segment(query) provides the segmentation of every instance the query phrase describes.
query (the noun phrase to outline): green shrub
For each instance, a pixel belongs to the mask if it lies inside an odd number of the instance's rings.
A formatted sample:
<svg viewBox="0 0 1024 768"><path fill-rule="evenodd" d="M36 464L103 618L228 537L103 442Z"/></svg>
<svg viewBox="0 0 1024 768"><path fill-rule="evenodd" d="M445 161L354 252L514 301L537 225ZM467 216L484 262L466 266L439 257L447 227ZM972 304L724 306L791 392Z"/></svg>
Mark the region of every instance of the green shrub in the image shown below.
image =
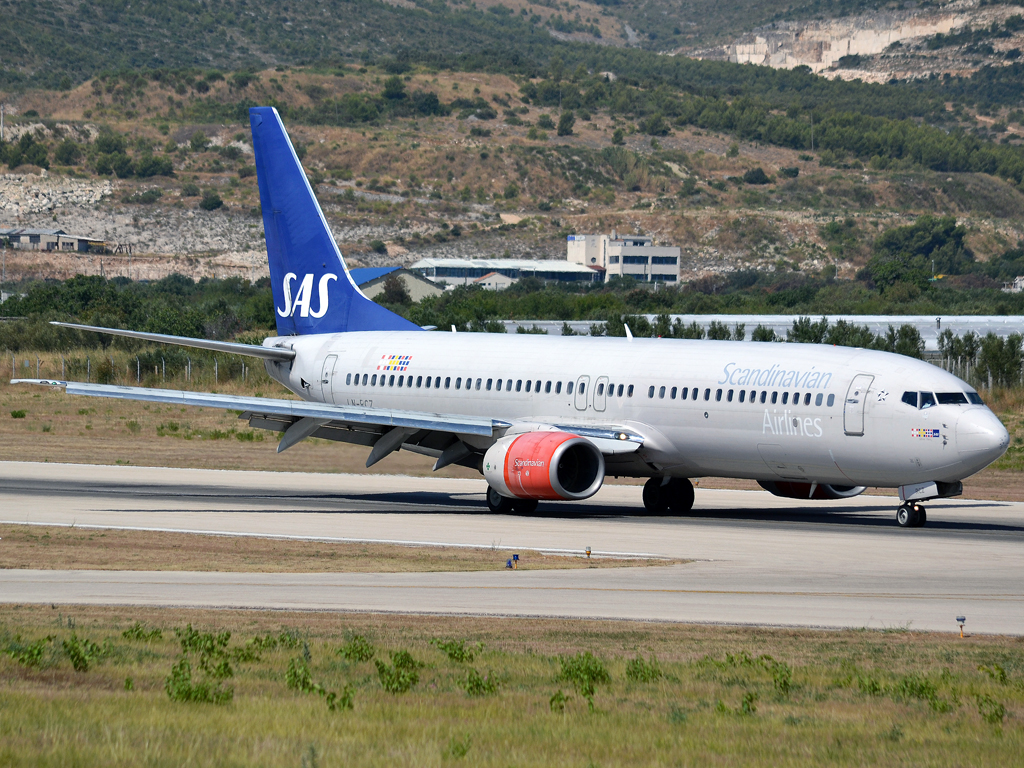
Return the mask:
<svg viewBox="0 0 1024 768"><path fill-rule="evenodd" d="M98 645L88 639L78 638L77 634L73 633L70 638L63 641L62 646L66 654L70 660L75 671L84 672L88 670L92 661L101 658L103 652Z"/></svg>
<svg viewBox="0 0 1024 768"><path fill-rule="evenodd" d="M23 410L15 410L10 412L12 419L25 419L27 411Z"/></svg>
<svg viewBox="0 0 1024 768"><path fill-rule="evenodd" d="M799 167L783 167L778 170L780 175L786 178L797 178L799 175Z"/></svg>
<svg viewBox="0 0 1024 768"><path fill-rule="evenodd" d="M197 197L201 195L201 189L195 184L190 182L182 185L181 192L181 197Z"/></svg>
<svg viewBox="0 0 1024 768"><path fill-rule="evenodd" d="M414 660L407 651L398 651L391 655L392 665L388 666L379 660L375 661L380 681L384 690L393 694L398 694L407 692L419 682L419 676L417 670L422 664Z"/></svg>
<svg viewBox="0 0 1024 768"><path fill-rule="evenodd" d="M560 688L556 693L552 695L549 701L549 705L552 712L564 712L565 704L572 699L566 696Z"/></svg>
<svg viewBox="0 0 1024 768"><path fill-rule="evenodd" d="M763 170L761 167L757 167L747 170L743 175L743 181L748 184L757 185L763 185L768 184L772 181Z"/></svg>
<svg viewBox="0 0 1024 768"><path fill-rule="evenodd" d="M304 693L311 693L316 691L317 686L313 683L310 669L305 660L301 658L294 658L289 661L288 668L286 672L286 684L289 689L298 691Z"/></svg>
<svg viewBox="0 0 1024 768"><path fill-rule="evenodd" d="M48 636L26 645L21 644L20 641L13 643L6 651L15 661L24 666L32 668L40 668L43 664L44 653L48 645L55 638L52 636Z"/></svg>
<svg viewBox="0 0 1024 768"><path fill-rule="evenodd" d="M1001 724L1005 716L1005 706L988 695L978 695L976 698L977 707L980 715L985 722L995 725Z"/></svg>
<svg viewBox="0 0 1024 768"><path fill-rule="evenodd" d="M213 190L204 191L199 205L203 210L210 211L216 210L222 206L223 202L219 195Z"/></svg>
<svg viewBox="0 0 1024 768"><path fill-rule="evenodd" d="M448 657L452 661L460 663L467 662L473 662L475 657L475 652L473 646L467 647L465 640L453 640L443 641L437 638L433 638L430 642ZM478 646L478 650L483 646Z"/></svg>
<svg viewBox="0 0 1024 768"><path fill-rule="evenodd" d="M468 672L467 679L463 684L463 686L469 696L480 696L491 695L497 692L498 684L492 673L488 672L487 677L481 676L475 669L470 668Z"/></svg>
<svg viewBox="0 0 1024 768"><path fill-rule="evenodd" d="M626 674L627 679L637 682L646 683L655 681L661 678L663 674L656 658L652 655L648 662L638 655L627 663Z"/></svg>
<svg viewBox="0 0 1024 768"><path fill-rule="evenodd" d="M182 702L225 704L233 700L233 688L220 686L213 687L206 681L193 683L190 664L187 658L183 657L172 667L171 673L165 680L165 690L171 700Z"/></svg>
<svg viewBox="0 0 1024 768"><path fill-rule="evenodd" d="M130 628L122 632L122 638L129 640L136 640L146 642L150 642L162 639L162 633L160 629L147 630L145 626L137 620Z"/></svg>
<svg viewBox="0 0 1024 768"><path fill-rule="evenodd" d="M596 685L610 682L610 677L602 662L589 652L581 652L569 657L559 657L561 669L558 679L572 683L579 694L591 700L594 694Z"/></svg>

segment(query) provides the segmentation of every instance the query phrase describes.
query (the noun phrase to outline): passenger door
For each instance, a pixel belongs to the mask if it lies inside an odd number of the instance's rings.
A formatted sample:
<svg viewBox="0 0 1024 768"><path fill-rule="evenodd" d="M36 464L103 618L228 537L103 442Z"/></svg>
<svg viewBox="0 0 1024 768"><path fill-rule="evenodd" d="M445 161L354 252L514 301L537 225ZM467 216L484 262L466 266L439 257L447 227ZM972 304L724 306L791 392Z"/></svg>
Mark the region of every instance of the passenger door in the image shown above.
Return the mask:
<svg viewBox="0 0 1024 768"><path fill-rule="evenodd" d="M608 376L602 376L596 379L593 397L593 407L595 411L602 412L606 410L606 403L608 380Z"/></svg>
<svg viewBox="0 0 1024 768"><path fill-rule="evenodd" d="M844 430L846 435L853 436L862 436L864 432L864 418L867 394L874 377L870 375L863 374L855 376L851 384L844 405Z"/></svg>
<svg viewBox="0 0 1024 768"><path fill-rule="evenodd" d="M577 410L584 411L587 409L588 401L588 392L590 376L580 376L576 383L575 396L575 406Z"/></svg>
<svg viewBox="0 0 1024 768"><path fill-rule="evenodd" d="M324 362L320 383L321 387L321 401L326 403L329 402L334 402L332 388L332 382L335 368L338 358L336 354L328 355Z"/></svg>

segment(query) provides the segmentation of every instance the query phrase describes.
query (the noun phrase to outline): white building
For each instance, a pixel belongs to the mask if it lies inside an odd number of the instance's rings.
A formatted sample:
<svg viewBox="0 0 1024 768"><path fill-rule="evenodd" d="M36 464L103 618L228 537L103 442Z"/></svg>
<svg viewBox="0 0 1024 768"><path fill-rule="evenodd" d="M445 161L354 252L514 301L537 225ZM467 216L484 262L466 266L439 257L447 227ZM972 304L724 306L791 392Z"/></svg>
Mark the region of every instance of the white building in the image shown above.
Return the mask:
<svg viewBox="0 0 1024 768"><path fill-rule="evenodd" d="M680 249L676 247L655 246L651 237L627 235L619 237L613 229L612 235L568 235L567 256L569 262L583 265L590 268L603 270L606 282L615 276L629 277L646 282L678 283L680 273Z"/></svg>
<svg viewBox="0 0 1024 768"><path fill-rule="evenodd" d="M430 280L455 285L471 284L493 272L515 280L525 277L536 277L545 281L572 282L593 282L602 280L600 271L586 267L580 264L559 260L501 259L444 259L426 258L416 262L408 269L418 272Z"/></svg>
<svg viewBox="0 0 1024 768"><path fill-rule="evenodd" d="M488 290L503 290L514 284L518 279L493 271L473 281L473 284L478 285Z"/></svg>

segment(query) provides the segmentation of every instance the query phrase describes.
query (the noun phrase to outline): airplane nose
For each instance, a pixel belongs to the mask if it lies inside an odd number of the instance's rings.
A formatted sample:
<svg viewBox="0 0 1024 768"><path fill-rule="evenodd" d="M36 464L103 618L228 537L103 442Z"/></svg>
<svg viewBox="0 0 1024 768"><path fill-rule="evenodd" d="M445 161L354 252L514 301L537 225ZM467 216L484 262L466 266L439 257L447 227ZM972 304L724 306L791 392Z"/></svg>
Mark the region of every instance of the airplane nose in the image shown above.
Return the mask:
<svg viewBox="0 0 1024 768"><path fill-rule="evenodd" d="M974 461L981 459L985 460L986 464L998 458L1005 452L1009 443L1009 436L1007 430L995 415L988 409L977 408L968 411L960 415L956 428L957 449L962 458Z"/></svg>

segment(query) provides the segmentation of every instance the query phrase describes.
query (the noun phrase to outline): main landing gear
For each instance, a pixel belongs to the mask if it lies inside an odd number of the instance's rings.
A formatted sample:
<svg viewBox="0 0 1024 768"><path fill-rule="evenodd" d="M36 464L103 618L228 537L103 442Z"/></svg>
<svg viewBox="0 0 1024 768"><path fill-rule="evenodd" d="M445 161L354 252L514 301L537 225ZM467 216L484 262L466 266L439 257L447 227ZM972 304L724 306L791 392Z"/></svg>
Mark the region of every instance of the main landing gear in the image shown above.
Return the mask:
<svg viewBox="0 0 1024 768"><path fill-rule="evenodd" d="M652 478L646 482L643 491L644 506L650 515L663 515L669 512L676 514L685 514L691 511L694 503L694 489L692 483L687 478Z"/></svg>
<svg viewBox="0 0 1024 768"><path fill-rule="evenodd" d="M538 504L537 500L527 499L516 499L503 496L490 486L488 486L486 497L487 506L490 511L495 514L512 514L529 515L536 511Z"/></svg>
<svg viewBox="0 0 1024 768"><path fill-rule="evenodd" d="M899 526L907 528L914 527L921 527L925 525L927 521L926 511L923 505L915 502L904 502L899 507L896 514L896 519Z"/></svg>

